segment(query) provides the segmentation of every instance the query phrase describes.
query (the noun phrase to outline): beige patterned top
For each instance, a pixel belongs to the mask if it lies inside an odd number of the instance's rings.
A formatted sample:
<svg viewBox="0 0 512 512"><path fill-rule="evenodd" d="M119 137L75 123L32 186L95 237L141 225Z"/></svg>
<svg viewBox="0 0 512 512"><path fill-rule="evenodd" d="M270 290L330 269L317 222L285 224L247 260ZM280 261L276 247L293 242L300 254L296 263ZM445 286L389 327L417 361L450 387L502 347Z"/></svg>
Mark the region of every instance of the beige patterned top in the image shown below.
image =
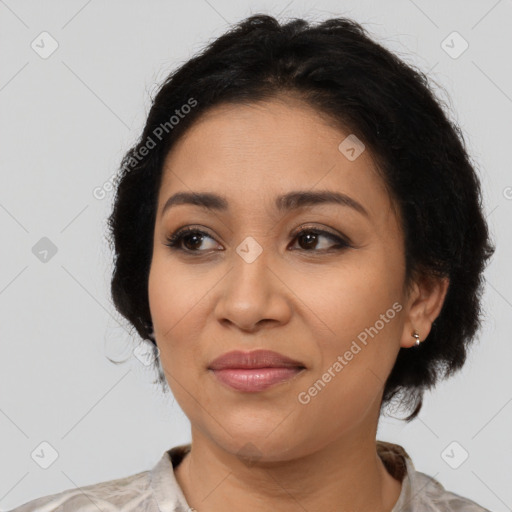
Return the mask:
<svg viewBox="0 0 512 512"><path fill-rule="evenodd" d="M190 449L190 443L173 447L166 451L158 462L152 469L118 479L98 483L75 489L69 489L62 492L33 500L9 512L96 512L100 511L105 512L190 512L194 510L188 504L174 474L174 469ZM416 471L408 454L400 445L377 440L377 451L391 475L402 481L402 490L398 500L391 512L491 512L473 501L448 491L436 480L423 473Z"/></svg>

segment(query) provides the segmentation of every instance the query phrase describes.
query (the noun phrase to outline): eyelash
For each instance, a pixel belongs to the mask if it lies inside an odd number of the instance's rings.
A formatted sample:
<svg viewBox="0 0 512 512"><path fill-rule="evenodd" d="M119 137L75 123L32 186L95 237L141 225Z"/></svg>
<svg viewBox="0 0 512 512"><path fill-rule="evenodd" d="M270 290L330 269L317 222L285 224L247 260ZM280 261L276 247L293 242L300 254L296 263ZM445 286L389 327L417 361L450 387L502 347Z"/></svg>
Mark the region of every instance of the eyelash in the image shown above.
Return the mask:
<svg viewBox="0 0 512 512"><path fill-rule="evenodd" d="M352 247L349 241L329 232L315 228L310 228L306 227L301 229L294 234L294 239L299 238L307 233L324 236L334 241L336 245L330 249L316 250L298 249L306 252L318 252L322 253L333 251L340 251ZM186 235L195 234L201 235L213 239L208 233L200 229L192 227L188 227L178 230L173 234L166 237L166 241L165 245L169 246L172 250L181 251L187 254L199 253L208 252L206 251L186 249L180 246Z"/></svg>

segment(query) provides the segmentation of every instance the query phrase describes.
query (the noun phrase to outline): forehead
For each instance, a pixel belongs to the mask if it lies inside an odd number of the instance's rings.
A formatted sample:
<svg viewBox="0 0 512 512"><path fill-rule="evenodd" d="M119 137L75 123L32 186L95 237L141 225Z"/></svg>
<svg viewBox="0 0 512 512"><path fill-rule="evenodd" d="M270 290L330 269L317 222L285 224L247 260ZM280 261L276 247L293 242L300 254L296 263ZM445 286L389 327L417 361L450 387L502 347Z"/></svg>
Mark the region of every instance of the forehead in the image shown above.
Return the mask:
<svg viewBox="0 0 512 512"><path fill-rule="evenodd" d="M366 147L355 159L349 159L343 149L353 136L348 129L344 130L312 107L300 101L288 98L277 98L248 105L225 104L214 107L201 116L183 135L173 147L165 160L159 202L160 210L169 195L179 191L199 192L212 191L227 197L231 208L245 209L254 207L264 201L271 207L275 197L292 190L332 190L352 196L374 215L389 206L390 200L376 169L372 156Z"/></svg>

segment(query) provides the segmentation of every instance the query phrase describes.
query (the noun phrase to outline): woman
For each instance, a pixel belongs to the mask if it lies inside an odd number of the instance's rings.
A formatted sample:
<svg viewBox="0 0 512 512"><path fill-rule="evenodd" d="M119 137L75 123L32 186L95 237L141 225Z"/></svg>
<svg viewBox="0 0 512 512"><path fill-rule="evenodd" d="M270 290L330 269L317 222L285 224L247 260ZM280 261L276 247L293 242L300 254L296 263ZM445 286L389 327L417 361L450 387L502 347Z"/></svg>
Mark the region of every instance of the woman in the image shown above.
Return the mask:
<svg viewBox="0 0 512 512"><path fill-rule="evenodd" d="M313 27L300 18L282 25L268 15L254 15L236 26L169 76L154 99L143 133L123 159L114 208L109 220L115 257L112 292L116 307L154 348L161 385L167 384L191 423L192 444L172 447L150 471L41 498L16 509L50 511L134 510L154 511L295 510L421 511L486 511L480 504L446 490L438 481L417 470L402 446L375 440L379 417L385 405L396 399L413 420L421 409L423 392L462 368L480 323L480 299L485 265L494 251L481 208L480 185L457 126L450 122L422 74L370 39L363 27L346 18L331 19Z"/></svg>

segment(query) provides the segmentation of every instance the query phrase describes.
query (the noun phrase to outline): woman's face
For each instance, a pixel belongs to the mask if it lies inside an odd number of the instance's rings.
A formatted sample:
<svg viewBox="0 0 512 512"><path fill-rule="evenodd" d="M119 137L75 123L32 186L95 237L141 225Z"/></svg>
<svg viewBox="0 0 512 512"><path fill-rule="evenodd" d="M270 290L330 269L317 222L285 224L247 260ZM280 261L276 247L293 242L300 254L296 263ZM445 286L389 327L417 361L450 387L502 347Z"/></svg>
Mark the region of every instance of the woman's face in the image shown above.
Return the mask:
<svg viewBox="0 0 512 512"><path fill-rule="evenodd" d="M369 151L354 145L348 135L322 121L316 112L303 104L273 100L251 106L217 106L190 128L166 159L159 197L148 291L155 336L168 384L195 431L233 454L249 444L260 456L269 460L286 460L313 452L355 432L371 432L365 426L376 424L384 384L393 366L399 347L413 344L403 288L405 266L403 236L386 191L375 172ZM301 363L304 369L265 389L234 389L208 368L215 358L232 350L249 351L269 349ZM213 201L208 207L178 201L161 213L165 204L176 193L215 194L226 204L222 209ZM343 204L327 201L275 200L292 193L318 194L323 191L351 198ZM205 232L188 234L174 247L167 246L167 238L186 226ZM231 373L244 382L247 369Z"/></svg>

